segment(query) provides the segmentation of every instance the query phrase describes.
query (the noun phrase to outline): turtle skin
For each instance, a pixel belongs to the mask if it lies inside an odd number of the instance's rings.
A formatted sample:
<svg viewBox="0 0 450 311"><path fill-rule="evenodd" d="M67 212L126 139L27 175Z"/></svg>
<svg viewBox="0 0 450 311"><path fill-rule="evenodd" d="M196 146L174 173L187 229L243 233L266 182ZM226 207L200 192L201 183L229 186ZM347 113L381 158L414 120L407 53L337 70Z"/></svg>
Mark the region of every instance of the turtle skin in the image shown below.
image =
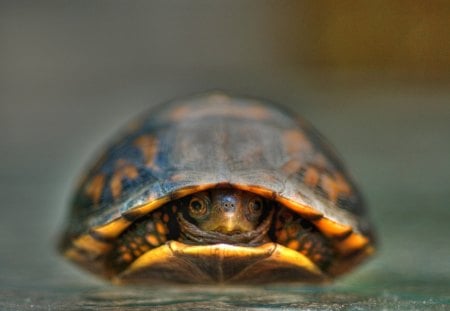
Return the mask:
<svg viewBox="0 0 450 311"><path fill-rule="evenodd" d="M71 206L68 224L60 243L60 250L64 255L92 272L117 281L133 282L139 273L139 282L150 283L165 281L173 282L220 283L258 283L292 281L326 281L351 269L374 252L375 244L374 234L359 191L333 149L309 123L279 106L264 100L237 96L223 92L207 92L172 101L150 111L129 124L113 141L80 181ZM176 222L176 209L183 208L178 202L194 193L214 188L232 188L257 194L272 202L277 211L273 223L272 235L276 241L257 246L215 244L207 246L188 247L172 233ZM291 268L304 259L295 258L299 250L298 235L286 237L288 224L280 217L281 209L308 223L314 231L309 244L328 245L333 254L326 269L307 262L298 267ZM146 226L147 241L128 232L130 228L135 228L147 217L151 217L152 228ZM218 265L222 274L226 268L245 270L240 276L214 277ZM202 266L209 265L208 277L197 277L191 268L200 262ZM262 256L270 259L250 272L248 267L261 260ZM134 278L127 278L126 266L132 261ZM121 268L110 266L116 257L123 257ZM191 266L182 268L187 256ZM315 270L311 278L304 270ZM145 256L152 248L154 253Z"/></svg>

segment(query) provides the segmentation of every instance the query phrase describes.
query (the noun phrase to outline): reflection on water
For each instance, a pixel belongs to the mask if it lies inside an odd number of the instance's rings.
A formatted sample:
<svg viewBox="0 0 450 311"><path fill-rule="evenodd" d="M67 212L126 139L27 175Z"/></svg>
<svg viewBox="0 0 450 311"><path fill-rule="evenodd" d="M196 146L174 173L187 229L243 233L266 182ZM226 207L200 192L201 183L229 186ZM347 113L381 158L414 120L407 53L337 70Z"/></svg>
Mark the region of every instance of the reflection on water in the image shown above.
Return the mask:
<svg viewBox="0 0 450 311"><path fill-rule="evenodd" d="M128 307L154 307L203 308L211 307L212 302L215 307L268 308L287 308L297 306L306 306L313 307L319 303L323 307L324 303L334 305L353 303L359 303L365 300L364 296L340 294L328 292L315 288L274 288L270 289L266 288L238 288L234 287L230 288L225 288L221 287L215 288L198 287L190 288L179 288L161 289L126 288L125 290L116 288L85 293L83 299L87 303L91 301L97 305L102 305Z"/></svg>
<svg viewBox="0 0 450 311"><path fill-rule="evenodd" d="M395 291L379 288L375 296L373 289L365 288L360 285L356 288L279 286L259 288L249 287L212 287L139 288L110 287L101 289L93 289L79 294L79 306L121 308L152 307L166 310L177 308L207 309L213 306L218 309L251 308L283 309L288 308L306 308L312 310L334 310L342 308L369 308L379 306L389 307L420 308L420 306L434 307L438 308L450 303L450 285L428 288L428 293L423 292L423 287L412 284L409 287L404 283Z"/></svg>
<svg viewBox="0 0 450 311"><path fill-rule="evenodd" d="M261 287L170 286L160 287L141 287L115 286L101 283L100 285L88 282L91 285L53 286L48 285L27 287L15 290L11 289L2 291L1 309L55 309L76 310L80 309L111 310L169 310L182 309L207 310L212 308L216 310L245 309L292 309L299 308L311 310L342 310L379 309L381 306L386 309L410 310L427 308L433 310L443 310L450 305L450 284L444 281L406 280L397 277L389 283L389 276L385 275L380 277L378 282L376 276L368 277L372 280L366 284L362 279L349 282L340 282L330 286L305 286L277 285Z"/></svg>

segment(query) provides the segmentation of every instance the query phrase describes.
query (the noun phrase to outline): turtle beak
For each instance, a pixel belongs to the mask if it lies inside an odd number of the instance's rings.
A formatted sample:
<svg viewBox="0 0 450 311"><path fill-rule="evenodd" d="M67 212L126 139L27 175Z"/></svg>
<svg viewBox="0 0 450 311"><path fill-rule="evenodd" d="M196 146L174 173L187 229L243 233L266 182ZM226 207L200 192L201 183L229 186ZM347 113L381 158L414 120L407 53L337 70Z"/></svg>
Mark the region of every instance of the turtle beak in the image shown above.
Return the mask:
<svg viewBox="0 0 450 311"><path fill-rule="evenodd" d="M223 227L222 225L222 230L218 230L221 232L227 234L231 234L239 232L241 232L241 230L240 226L238 226L236 221L235 220L234 213L227 213L223 216L225 216L225 223ZM231 215L226 215L229 214Z"/></svg>

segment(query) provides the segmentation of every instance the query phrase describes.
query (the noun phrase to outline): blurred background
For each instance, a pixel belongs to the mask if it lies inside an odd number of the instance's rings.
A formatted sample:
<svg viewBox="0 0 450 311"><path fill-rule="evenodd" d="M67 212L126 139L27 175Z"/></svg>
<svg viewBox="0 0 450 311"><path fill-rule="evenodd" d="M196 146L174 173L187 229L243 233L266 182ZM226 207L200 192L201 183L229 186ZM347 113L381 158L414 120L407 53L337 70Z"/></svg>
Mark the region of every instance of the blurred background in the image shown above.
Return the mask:
<svg viewBox="0 0 450 311"><path fill-rule="evenodd" d="M235 1L204 0L182 1L4 1L0 6L0 308L11 310L21 309L140 308L209 308L214 300L216 308L271 308L302 307L313 309L361 308L374 309L443 309L450 301L450 104L450 5L448 1L337 1L257 0ZM379 235L380 250L375 258L352 274L327 287L270 287L241 290L207 288L163 289L119 288L108 285L78 270L55 254L54 245L63 224L73 186L81 171L114 132L131 118L150 107L173 98L210 89L221 89L270 99L288 107L306 117L335 145L363 190Z"/></svg>

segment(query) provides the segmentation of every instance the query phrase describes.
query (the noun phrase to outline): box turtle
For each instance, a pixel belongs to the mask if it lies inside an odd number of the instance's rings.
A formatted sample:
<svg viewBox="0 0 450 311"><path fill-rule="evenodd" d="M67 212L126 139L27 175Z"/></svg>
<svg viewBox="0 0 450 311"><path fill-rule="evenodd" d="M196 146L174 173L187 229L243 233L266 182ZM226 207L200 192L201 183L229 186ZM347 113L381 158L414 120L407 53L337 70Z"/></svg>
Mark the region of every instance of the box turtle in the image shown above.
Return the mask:
<svg viewBox="0 0 450 311"><path fill-rule="evenodd" d="M331 147L311 125L302 119L267 101L237 96L221 92L210 92L172 101L143 115L124 129L81 179L75 194L67 226L60 243L60 251L68 258L88 270L118 283L220 283L257 284L275 282L325 282L348 271L373 253L375 247L373 232L360 194L345 168Z"/></svg>

